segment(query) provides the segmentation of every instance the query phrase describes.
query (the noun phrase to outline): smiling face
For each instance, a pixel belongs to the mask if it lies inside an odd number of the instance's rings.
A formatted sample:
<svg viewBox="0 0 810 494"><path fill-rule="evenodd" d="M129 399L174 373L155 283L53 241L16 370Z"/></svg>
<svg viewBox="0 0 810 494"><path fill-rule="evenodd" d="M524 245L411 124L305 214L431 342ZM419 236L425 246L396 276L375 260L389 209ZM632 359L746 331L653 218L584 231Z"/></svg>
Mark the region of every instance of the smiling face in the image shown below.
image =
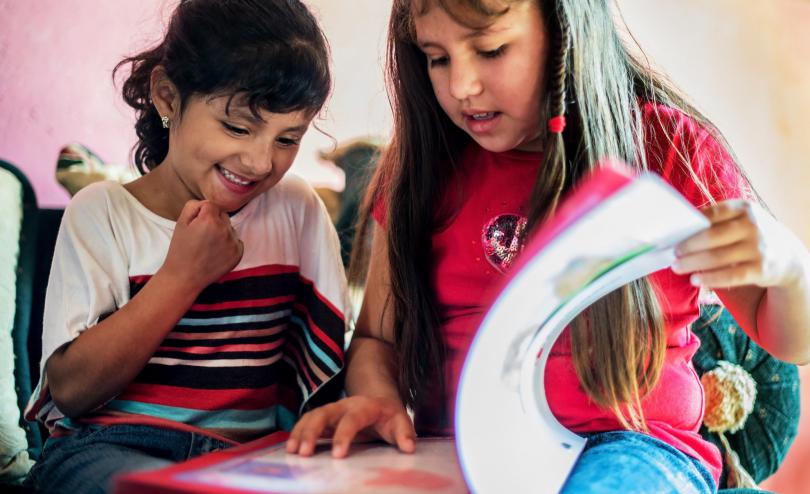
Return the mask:
<svg viewBox="0 0 810 494"><path fill-rule="evenodd" d="M548 51L548 34L536 1L512 2L508 11L483 28L468 27L458 22L442 8L434 4L424 13L414 13L413 19L417 44L426 56L429 76L438 102L450 119L485 149L495 152L512 150L539 151L541 146L541 103L545 95L545 68Z"/></svg>
<svg viewBox="0 0 810 494"><path fill-rule="evenodd" d="M224 212L237 211L251 200L274 186L290 168L298 151L300 143L313 117L312 112L304 111L278 114L260 110L256 116L238 94L229 102L229 96L214 97L193 95L188 98L181 111L176 89L159 69L153 75L152 98L159 113L170 117L168 153L163 161L130 189L149 207L159 214L174 219L189 199L208 200Z"/></svg>
<svg viewBox="0 0 810 494"><path fill-rule="evenodd" d="M303 112L275 114L261 110L257 119L246 105L240 105L236 98L228 109L228 97L206 98L191 96L180 120L171 129L169 151L165 161L158 169L165 167L177 178L173 182L175 194L183 204L189 199L207 199L224 211L231 212L237 210L276 184L290 168L298 151L300 142L313 116Z"/></svg>

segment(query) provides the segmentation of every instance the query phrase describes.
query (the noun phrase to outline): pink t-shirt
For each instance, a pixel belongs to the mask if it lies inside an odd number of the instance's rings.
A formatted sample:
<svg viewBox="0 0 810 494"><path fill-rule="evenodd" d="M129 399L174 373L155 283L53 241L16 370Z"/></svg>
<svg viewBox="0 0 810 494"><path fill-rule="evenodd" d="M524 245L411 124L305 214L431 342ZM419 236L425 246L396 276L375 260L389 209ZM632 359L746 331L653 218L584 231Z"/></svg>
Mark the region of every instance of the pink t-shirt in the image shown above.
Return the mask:
<svg viewBox="0 0 810 494"><path fill-rule="evenodd" d="M437 387L431 390L436 399L416 412L416 429L423 434L451 434L455 394L462 365L477 328L496 297L504 276L520 247L515 235L525 227L526 208L540 163L540 154L514 151L493 154L472 143L460 158L461 170L445 196L444 207L452 207L452 219L433 235L432 255L434 260L432 278L441 320L441 330L447 352L444 373L445 396L442 400ZM666 321L668 347L660 381L642 403L650 434L691 456L701 460L718 480L722 469L722 460L718 449L698 435L704 408L703 387L690 361L701 343L689 327L699 316L698 289L690 284L687 276L679 276L667 268L650 276ZM716 199L748 196L747 187L732 158L709 132L683 113L668 107L645 104L643 109L647 130L647 158L650 169L659 173L697 207L709 202L705 195L692 181L689 170L681 163L682 155L688 157L691 170L707 184L709 193ZM580 385L572 362L569 333L565 331L552 349L546 369L545 385L551 410L562 424L578 434L623 429L612 413L592 403ZM385 213L381 202L375 206L375 218L383 225Z"/></svg>

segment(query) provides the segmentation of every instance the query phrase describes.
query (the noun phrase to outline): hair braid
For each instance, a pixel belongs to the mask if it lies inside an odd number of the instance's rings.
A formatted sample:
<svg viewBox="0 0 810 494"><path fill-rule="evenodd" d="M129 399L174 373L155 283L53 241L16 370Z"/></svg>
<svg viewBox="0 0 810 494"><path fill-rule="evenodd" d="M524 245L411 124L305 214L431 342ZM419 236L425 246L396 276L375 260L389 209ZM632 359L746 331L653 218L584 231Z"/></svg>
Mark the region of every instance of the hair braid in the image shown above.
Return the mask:
<svg viewBox="0 0 810 494"><path fill-rule="evenodd" d="M556 14L556 18L558 22L559 30L556 37L556 46L557 51L554 61L553 69L549 78L552 83L549 89L551 109L549 117L564 116L566 111L567 78L568 76L568 62L570 54L570 30L564 12L558 8Z"/></svg>
<svg viewBox="0 0 810 494"><path fill-rule="evenodd" d="M530 232L555 210L558 202L565 189L567 180L567 161L565 141L562 132L550 132L547 127L542 168L545 172L538 175L530 202L529 223L526 231ZM553 45L554 53L550 58L549 70L547 78L548 94L546 114L548 118L566 116L566 98L568 91L568 81L571 40L570 30L564 10L559 5L548 19L549 31L554 34Z"/></svg>

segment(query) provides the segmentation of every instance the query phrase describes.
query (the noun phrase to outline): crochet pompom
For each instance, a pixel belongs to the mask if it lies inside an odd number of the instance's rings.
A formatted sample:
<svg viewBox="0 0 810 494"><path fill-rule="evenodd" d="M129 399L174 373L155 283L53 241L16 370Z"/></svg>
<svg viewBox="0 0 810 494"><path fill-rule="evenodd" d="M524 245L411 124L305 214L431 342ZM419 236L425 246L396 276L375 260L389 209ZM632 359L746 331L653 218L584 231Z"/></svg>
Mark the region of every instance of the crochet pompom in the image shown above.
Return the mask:
<svg viewBox="0 0 810 494"><path fill-rule="evenodd" d="M704 422L709 431L734 433L743 427L754 406L757 392L756 383L750 374L740 366L726 361L717 361L717 367L703 374L701 378L705 391L706 402Z"/></svg>

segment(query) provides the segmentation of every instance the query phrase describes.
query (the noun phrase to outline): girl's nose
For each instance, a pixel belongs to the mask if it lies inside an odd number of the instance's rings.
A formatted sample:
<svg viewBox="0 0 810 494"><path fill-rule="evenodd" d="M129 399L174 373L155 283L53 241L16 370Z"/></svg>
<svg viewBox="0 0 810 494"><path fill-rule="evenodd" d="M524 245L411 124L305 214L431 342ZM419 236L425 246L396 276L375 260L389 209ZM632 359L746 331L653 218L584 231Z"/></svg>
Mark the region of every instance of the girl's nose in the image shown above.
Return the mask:
<svg viewBox="0 0 810 494"><path fill-rule="evenodd" d="M449 86L450 94L457 100L462 101L472 96L478 95L483 91L483 86L476 67L472 63L461 61L454 61L450 66L450 77Z"/></svg>
<svg viewBox="0 0 810 494"><path fill-rule="evenodd" d="M257 142L243 153L241 159L243 165L253 174L255 178L263 177L269 174L273 170L272 157L272 144Z"/></svg>

